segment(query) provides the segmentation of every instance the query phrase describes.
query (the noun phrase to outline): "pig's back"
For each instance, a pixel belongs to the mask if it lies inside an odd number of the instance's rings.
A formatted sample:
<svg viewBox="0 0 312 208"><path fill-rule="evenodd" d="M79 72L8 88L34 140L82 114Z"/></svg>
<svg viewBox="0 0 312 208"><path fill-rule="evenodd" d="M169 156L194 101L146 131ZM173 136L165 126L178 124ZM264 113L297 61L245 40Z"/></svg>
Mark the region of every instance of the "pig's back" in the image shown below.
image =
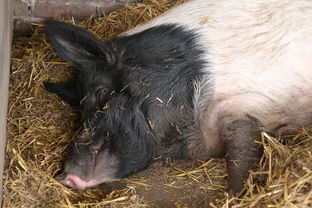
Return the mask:
<svg viewBox="0 0 312 208"><path fill-rule="evenodd" d="M251 0L247 1L235 0L194 0L170 10L164 14L148 23L138 26L128 31L122 35L131 35L149 28L166 24L178 25L198 34L197 43L205 52L202 58L208 61L202 71L206 72L201 81L197 81L194 99L194 116L198 121L197 133L191 134L190 141L202 141L211 147L218 143L219 120L227 116L233 116L247 113L259 119L265 126L268 131L275 132L284 130L300 128L311 124L312 110L310 106L312 102L312 51L312 1L296 0L283 1L275 0Z"/></svg>
<svg viewBox="0 0 312 208"><path fill-rule="evenodd" d="M269 131L275 131L281 126L285 128L296 128L306 125L310 125L312 112L310 105L312 101L312 55L311 51L312 43L312 2L308 1L260 1L249 1L250 7L242 5L237 6L237 13L232 9L228 18L222 20L222 12L218 13L217 23L212 27L210 36L212 59L212 66L216 76L214 90L213 104L209 104L208 111L212 120L218 120L219 116L223 117L222 112L228 114L247 113L259 118Z"/></svg>

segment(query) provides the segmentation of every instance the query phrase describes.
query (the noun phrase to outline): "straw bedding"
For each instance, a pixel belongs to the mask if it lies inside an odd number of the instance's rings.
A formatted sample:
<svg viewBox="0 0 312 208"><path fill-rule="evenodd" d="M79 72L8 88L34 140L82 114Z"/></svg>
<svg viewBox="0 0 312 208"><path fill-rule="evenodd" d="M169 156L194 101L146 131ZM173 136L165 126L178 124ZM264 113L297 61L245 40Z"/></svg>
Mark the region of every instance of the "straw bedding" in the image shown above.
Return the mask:
<svg viewBox="0 0 312 208"><path fill-rule="evenodd" d="M251 174L246 187L246 193L240 197L231 201L226 200L226 168L223 159L209 159L205 161L167 161L156 163L149 169L127 179L102 185L84 192L73 191L61 185L53 177L62 169L62 161L66 154L66 149L70 141L76 134L79 127L78 120L79 112L43 89L42 82L47 80L54 81L63 81L71 78L74 72L73 67L59 58L51 49L45 38L42 25L36 25L32 37L14 40L12 55L9 107L7 122L8 136L6 151L6 156L4 190L4 207L228 207L230 203L238 207L312 207L312 143L311 130L303 129L297 134L278 139L262 133L262 142L264 146L264 153L259 168ZM108 39L142 22L147 21L160 14L175 4L183 2L174 0L145 0L141 3L132 7L127 7L100 18L92 17L82 22L78 23L72 20L70 22L92 31L102 39Z"/></svg>

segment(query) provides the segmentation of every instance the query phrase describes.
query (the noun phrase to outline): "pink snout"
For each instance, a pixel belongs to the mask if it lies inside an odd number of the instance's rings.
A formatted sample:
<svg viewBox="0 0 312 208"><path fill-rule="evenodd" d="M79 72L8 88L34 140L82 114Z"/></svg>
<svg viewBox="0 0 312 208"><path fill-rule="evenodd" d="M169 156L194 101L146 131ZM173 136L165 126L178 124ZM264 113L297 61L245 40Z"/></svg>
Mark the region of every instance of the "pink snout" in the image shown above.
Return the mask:
<svg viewBox="0 0 312 208"><path fill-rule="evenodd" d="M56 178L59 182L68 187L82 191L89 187L90 187L94 186L98 184L96 180L92 180L92 179L86 182L87 181L82 180L79 176L73 174L69 174L65 176L67 177L61 176L59 176Z"/></svg>

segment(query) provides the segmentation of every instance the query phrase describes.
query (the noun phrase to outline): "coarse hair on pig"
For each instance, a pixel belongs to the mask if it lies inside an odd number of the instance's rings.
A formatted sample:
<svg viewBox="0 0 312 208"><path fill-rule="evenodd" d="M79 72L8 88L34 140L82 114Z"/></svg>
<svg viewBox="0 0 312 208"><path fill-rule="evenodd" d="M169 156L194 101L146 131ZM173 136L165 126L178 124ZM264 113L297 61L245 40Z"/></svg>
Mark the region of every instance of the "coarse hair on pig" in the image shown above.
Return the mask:
<svg viewBox="0 0 312 208"><path fill-rule="evenodd" d="M278 134L311 125L312 111L311 105L312 101L312 52L312 2L303 0L193 0L176 7L147 23L138 26L112 39L102 42L88 32L68 24L52 21L47 26L47 36L54 49L66 60L82 67L86 72L79 81L78 88L83 88L85 92L80 95L74 92L69 96L76 96L74 103L79 102L85 95L92 100L90 94L97 94L97 90L110 83L104 98L96 97L88 108L101 110L81 110L89 115L85 122L86 129L92 129L92 133L82 133L74 140L65 164L65 169L59 180L65 185L82 190L89 187L118 178L124 177L147 168L154 157L162 156L202 158L223 156L227 160L229 190L231 197L241 191L248 176L248 171L257 165L261 152L261 146L256 142L260 140L260 132L264 130L273 134ZM63 89L59 89L58 95L62 94Z"/></svg>
<svg viewBox="0 0 312 208"><path fill-rule="evenodd" d="M47 91L54 93L71 105L81 107L82 111L81 121L85 121L89 117L100 107L104 105L111 94L116 91L120 91L122 86L122 77L125 73L125 66L120 65L118 60L115 59L115 50L112 42L107 41L105 44L89 32L65 23L59 24L57 34L52 25L56 25L56 22L49 20L51 27L46 32L49 41L56 52L65 60L73 64L78 73L75 75L74 79L65 82L59 83L43 82L44 86ZM58 38L63 36L64 40L58 39Z"/></svg>

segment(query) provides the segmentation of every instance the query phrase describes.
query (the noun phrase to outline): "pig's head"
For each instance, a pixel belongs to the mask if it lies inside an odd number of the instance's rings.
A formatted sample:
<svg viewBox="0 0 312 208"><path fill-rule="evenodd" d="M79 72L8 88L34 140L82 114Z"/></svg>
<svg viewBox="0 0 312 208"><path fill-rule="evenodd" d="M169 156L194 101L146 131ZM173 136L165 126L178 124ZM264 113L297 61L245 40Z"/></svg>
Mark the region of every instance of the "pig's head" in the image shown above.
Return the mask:
<svg viewBox="0 0 312 208"><path fill-rule="evenodd" d="M48 21L46 28L46 33L49 42L54 50L65 60L73 64L78 71L77 76L72 80L68 82L56 83L45 82L44 85L48 91L54 93L70 104L76 106L81 105L82 111L82 120L84 120L98 108L105 104L112 92L120 90L122 86L124 68L121 64L115 47L111 41L106 41L104 42L98 39L91 33L78 27L66 23L54 21Z"/></svg>
<svg viewBox="0 0 312 208"><path fill-rule="evenodd" d="M153 141L148 133L144 117L136 105L132 105L128 102L125 102L124 96L120 95L110 101L110 107L100 112L95 113L92 117L85 122L85 127L73 141L68 151L68 156L65 161L64 170L56 179L66 186L81 190L106 182L112 181L116 179L125 177L144 169L149 165L154 153L153 151L154 147Z"/></svg>
<svg viewBox="0 0 312 208"><path fill-rule="evenodd" d="M118 157L115 152L111 150L111 145L109 141L109 136L108 132L103 131L103 134L98 134L95 136L90 136L90 133L85 133L89 130L84 129L80 134L73 142L69 150L69 155L65 162L64 172L56 178L64 185L80 190L84 190L86 188L94 186L101 183L111 181L117 178L120 160L119 161Z"/></svg>

